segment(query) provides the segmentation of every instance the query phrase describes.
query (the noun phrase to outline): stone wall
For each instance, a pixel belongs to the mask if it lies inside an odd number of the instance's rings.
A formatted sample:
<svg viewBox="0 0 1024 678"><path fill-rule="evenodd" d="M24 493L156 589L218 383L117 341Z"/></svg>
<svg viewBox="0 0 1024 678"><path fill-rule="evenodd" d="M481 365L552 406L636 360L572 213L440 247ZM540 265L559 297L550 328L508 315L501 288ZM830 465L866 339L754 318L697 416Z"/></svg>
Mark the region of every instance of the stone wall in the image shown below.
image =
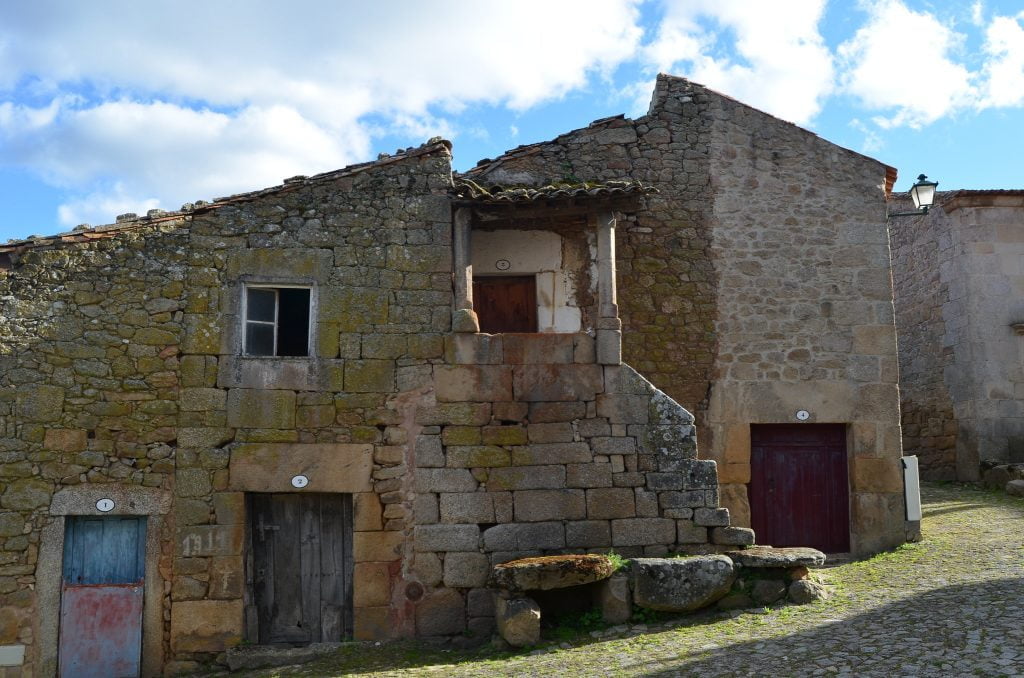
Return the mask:
<svg viewBox="0 0 1024 678"><path fill-rule="evenodd" d="M680 78L659 76L648 115L634 120L610 117L545 143L515 149L466 173L481 185L592 181L616 177L635 178L660 190L617 227L618 302L623 326L623 359L695 414L702 457L718 460L723 502L739 525L749 524L750 424L794 422L797 409L809 410L812 422L849 423L852 549L861 554L893 546L904 540L896 344L885 208L885 165L829 143L800 128Z"/></svg>
<svg viewBox="0 0 1024 678"><path fill-rule="evenodd" d="M730 529L728 511L720 507L715 462L697 459L692 416L626 365L599 365L594 337L586 333L522 335L453 334L451 177L447 144L433 144L396 157L310 179L295 178L274 189L197 204L182 213L133 219L84 235L26 243L13 252L3 275L2 433L3 626L0 643L25 649L24 672L50 675L55 669L65 517L97 514L96 498L114 498L117 513L148 516L144 637L145 674L193 669L253 635L253 596L247 585L248 493L344 493L353 495L353 634L359 639L472 633L484 638L494 623L487 578L491 565L528 554L616 550L625 555L662 555L672 550L706 552L753 540L748 531ZM310 290L309 357L257 357L244 350L246 285L303 286ZM310 480L300 491L289 480L301 473ZM590 300L589 268L580 277Z"/></svg>
<svg viewBox="0 0 1024 678"><path fill-rule="evenodd" d="M880 190L882 166L681 79L660 77L649 115L634 121L615 117L481 165L472 176L501 184L634 178L660 189L617 225L618 283L626 367L615 350L595 351L591 272L577 254L589 249L583 221L572 226L582 333L531 335L453 334L453 225L449 145L440 142L326 175L290 178L281 186L91 230L0 249L0 643L26 649L25 674L50 675L55 667L64 516L93 515L98 491L116 498L116 513L148 516L144 673L192 669L252 635L253 601L246 585L247 493L306 491L353 495L354 637L485 634L494 622L485 575L496 562L539 553L615 550L625 555L658 556L674 550L705 552L752 539L729 523L745 523L750 423L789 421L798 406L812 410L813 420L849 423L855 551L864 552L895 544L902 530L894 336ZM246 356L246 290L249 285L310 290L309 357ZM706 447L697 459L693 418L678 402L695 409ZM819 195L821 176L843 189ZM305 489L289 483L299 473L310 480Z"/></svg>
<svg viewBox="0 0 1024 678"><path fill-rule="evenodd" d="M415 616L418 635L441 635L469 631L486 638L493 626L492 592L485 588L492 565L523 557L557 553L616 552L626 556L661 556L671 551L704 553L752 541L749 531L731 529L728 510L719 507L716 463L697 459L692 416L627 365L606 366L595 363L594 339L585 334L456 334L448 339L449 365L435 367L434 405L421 408L415 417L423 426L417 439L411 492L415 521L413 565L394 583L399 597L417 601Z"/></svg>
<svg viewBox="0 0 1024 678"><path fill-rule="evenodd" d="M667 96L668 89L686 81L663 77L658 80L650 114L636 120L617 117L600 120L548 142L517 148L495 160L483 161L466 175L482 185L536 185L629 179L658 187L659 193L646 196L639 212L619 220L616 229L616 272L619 314L623 325L623 360L696 415L698 431L703 424L716 350L715 322L717 282L710 255L711 235L709 228L712 188L709 177L707 101L699 97Z"/></svg>
<svg viewBox="0 0 1024 678"><path fill-rule="evenodd" d="M956 444L958 428L952 399L946 385L946 374L953 364L955 347L949 343L944 315L947 310L954 316L964 317L963 283L953 273L953 241L949 219L941 209L934 209L928 217L898 217L890 220L897 331L898 331L903 445L906 454L918 456L922 477L937 480L956 479ZM890 205L890 211L910 211L914 208L906 196L901 196ZM948 195L938 194L939 201Z"/></svg>
<svg viewBox="0 0 1024 678"><path fill-rule="evenodd" d="M929 477L978 480L981 461L1018 462L1024 460L1024 372L1019 331L1012 326L1024 320L1024 305L1020 301L1024 286L1024 269L1021 264L1024 203L1017 191L959 191L939 194L929 216L894 219L896 290L900 328L907 338L901 358L905 399L909 403L903 431L908 446L916 445ZM926 279L920 267L927 256L935 266ZM931 281L932 288L921 287Z"/></svg>

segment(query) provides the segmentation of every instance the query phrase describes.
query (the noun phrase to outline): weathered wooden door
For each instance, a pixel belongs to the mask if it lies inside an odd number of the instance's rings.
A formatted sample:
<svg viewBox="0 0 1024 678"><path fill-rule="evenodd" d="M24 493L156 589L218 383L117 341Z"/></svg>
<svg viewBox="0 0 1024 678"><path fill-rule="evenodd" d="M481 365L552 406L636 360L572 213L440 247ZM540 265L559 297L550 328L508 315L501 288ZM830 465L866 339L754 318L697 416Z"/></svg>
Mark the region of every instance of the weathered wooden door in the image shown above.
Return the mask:
<svg viewBox="0 0 1024 678"><path fill-rule="evenodd" d="M495 276L475 277L473 283L473 304L479 320L481 332L490 333L521 332L538 332L537 315L536 284L535 276Z"/></svg>
<svg viewBox="0 0 1024 678"><path fill-rule="evenodd" d="M65 532L59 651L60 676L68 678L118 678L139 675L140 669L144 589L146 518L137 516L83 517L68 517Z"/></svg>
<svg viewBox="0 0 1024 678"><path fill-rule="evenodd" d="M849 494L845 424L774 424L751 426L751 480L750 487L751 521L759 543L777 546L808 546L830 553L849 552Z"/></svg>
<svg viewBox="0 0 1024 678"><path fill-rule="evenodd" d="M256 608L259 644L282 643L300 644L341 641L352 634L352 499L350 494L295 494L251 494L250 499L253 602Z"/></svg>

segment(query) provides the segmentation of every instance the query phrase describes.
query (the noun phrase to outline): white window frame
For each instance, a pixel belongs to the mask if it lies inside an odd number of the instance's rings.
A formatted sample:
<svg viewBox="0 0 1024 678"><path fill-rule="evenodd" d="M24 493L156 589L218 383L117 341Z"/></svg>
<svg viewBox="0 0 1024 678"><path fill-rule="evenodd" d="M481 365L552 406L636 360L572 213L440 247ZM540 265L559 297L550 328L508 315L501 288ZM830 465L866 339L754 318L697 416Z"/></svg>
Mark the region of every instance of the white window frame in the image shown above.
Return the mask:
<svg viewBox="0 0 1024 678"><path fill-rule="evenodd" d="M242 303L242 331L241 335L242 349L242 355L247 357L270 358L285 358L300 359L312 357L312 343L314 316L314 289L312 285L272 283L245 283L243 288ZM278 290L285 289L304 289L309 290L309 316L306 334L307 340L307 356L278 356L278 331L280 302ZM274 321L250 320L248 316L248 297L250 289L274 290ZM248 334L247 330L250 323L261 325L273 325L273 355L250 354L247 339Z"/></svg>

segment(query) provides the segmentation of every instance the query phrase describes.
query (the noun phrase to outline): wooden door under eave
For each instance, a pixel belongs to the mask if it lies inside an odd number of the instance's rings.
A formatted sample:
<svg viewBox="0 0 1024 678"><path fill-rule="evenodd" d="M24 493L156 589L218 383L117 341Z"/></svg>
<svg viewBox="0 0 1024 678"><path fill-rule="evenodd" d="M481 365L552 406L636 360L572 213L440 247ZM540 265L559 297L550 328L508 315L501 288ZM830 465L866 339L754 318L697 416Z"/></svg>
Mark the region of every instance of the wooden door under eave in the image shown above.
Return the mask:
<svg viewBox="0 0 1024 678"><path fill-rule="evenodd" d="M476 276L473 281L473 303L480 325L480 331L484 333L533 333L538 331L536 277L531 276Z"/></svg>

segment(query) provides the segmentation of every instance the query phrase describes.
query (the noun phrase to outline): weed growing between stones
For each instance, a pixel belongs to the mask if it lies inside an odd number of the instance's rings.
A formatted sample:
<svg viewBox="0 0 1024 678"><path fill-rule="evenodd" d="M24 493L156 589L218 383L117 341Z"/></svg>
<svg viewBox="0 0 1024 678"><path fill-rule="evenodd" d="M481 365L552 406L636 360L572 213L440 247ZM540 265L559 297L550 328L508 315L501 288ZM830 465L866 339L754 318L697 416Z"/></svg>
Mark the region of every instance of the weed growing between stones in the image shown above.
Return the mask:
<svg viewBox="0 0 1024 678"><path fill-rule="evenodd" d="M607 559L611 562L615 572L620 571L628 567L630 560L612 550L610 550L606 555Z"/></svg>
<svg viewBox="0 0 1024 678"><path fill-rule="evenodd" d="M655 624L679 616L674 614L640 607L634 605L633 612L630 621L635 624Z"/></svg>

